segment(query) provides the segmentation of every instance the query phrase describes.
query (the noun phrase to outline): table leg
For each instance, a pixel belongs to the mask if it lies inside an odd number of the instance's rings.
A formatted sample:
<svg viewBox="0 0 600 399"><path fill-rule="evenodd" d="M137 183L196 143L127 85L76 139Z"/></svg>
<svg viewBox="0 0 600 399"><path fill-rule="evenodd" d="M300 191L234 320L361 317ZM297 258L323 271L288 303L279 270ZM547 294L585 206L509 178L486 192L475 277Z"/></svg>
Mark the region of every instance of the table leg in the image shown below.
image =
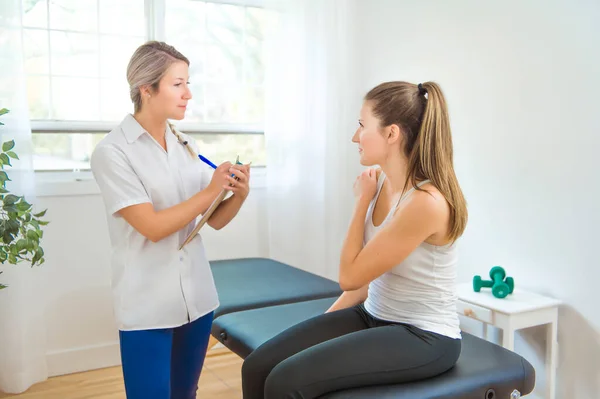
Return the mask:
<svg viewBox="0 0 600 399"><path fill-rule="evenodd" d="M555 389L556 367L558 343L557 340L557 324L556 320L547 325L546 354L546 366L546 395L548 399L555 399Z"/></svg>
<svg viewBox="0 0 600 399"><path fill-rule="evenodd" d="M502 346L507 349L513 351L514 349L514 340L515 330L510 327L503 329L503 341Z"/></svg>

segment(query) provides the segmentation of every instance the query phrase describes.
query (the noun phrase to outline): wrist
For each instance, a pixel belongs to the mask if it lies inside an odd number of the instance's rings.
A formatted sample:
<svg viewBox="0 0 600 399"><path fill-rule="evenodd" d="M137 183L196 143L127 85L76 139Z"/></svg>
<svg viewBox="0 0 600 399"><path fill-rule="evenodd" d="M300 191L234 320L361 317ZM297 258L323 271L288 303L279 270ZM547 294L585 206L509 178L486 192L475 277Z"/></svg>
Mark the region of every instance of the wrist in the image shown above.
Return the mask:
<svg viewBox="0 0 600 399"><path fill-rule="evenodd" d="M216 198L220 191L221 191L219 187L218 187L214 184L210 184L200 193L204 193L204 194L209 196L212 199Z"/></svg>
<svg viewBox="0 0 600 399"><path fill-rule="evenodd" d="M360 195L357 199L356 201L356 205L357 209L367 209L370 203L371 199L364 195Z"/></svg>

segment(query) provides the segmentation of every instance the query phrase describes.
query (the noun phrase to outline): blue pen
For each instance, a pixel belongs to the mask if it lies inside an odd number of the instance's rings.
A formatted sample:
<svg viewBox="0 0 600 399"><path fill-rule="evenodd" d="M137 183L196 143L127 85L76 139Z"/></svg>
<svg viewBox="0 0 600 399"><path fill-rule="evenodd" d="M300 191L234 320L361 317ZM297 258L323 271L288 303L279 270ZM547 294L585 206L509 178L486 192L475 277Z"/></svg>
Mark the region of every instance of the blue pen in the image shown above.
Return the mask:
<svg viewBox="0 0 600 399"><path fill-rule="evenodd" d="M210 166L214 169L215 169L218 167L208 159L200 154L198 154L199 159L204 162ZM236 160L236 164L240 165L243 164L239 162L239 155ZM235 174L231 174L231 177L235 177Z"/></svg>
<svg viewBox="0 0 600 399"><path fill-rule="evenodd" d="M199 159L204 162L210 166L214 169L218 168L217 167L217 165L216 165L206 158L200 154L198 154Z"/></svg>

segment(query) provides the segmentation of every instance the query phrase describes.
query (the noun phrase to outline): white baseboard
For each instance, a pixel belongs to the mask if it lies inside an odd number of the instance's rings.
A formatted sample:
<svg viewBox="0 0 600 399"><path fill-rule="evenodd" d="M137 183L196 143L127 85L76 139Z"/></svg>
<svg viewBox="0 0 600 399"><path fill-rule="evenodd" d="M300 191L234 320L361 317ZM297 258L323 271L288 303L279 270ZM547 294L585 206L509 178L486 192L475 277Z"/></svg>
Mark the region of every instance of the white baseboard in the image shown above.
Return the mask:
<svg viewBox="0 0 600 399"><path fill-rule="evenodd" d="M49 352L46 356L49 377L88 371L103 368L117 366L121 365L120 351L118 342L109 342L107 343L70 349L66 350ZM224 346L219 342L212 348L223 348Z"/></svg>
<svg viewBox="0 0 600 399"><path fill-rule="evenodd" d="M101 344L88 346L59 351L55 351L47 353L47 357L48 373L49 377L87 371L102 368L121 365L120 351L118 342L108 342Z"/></svg>

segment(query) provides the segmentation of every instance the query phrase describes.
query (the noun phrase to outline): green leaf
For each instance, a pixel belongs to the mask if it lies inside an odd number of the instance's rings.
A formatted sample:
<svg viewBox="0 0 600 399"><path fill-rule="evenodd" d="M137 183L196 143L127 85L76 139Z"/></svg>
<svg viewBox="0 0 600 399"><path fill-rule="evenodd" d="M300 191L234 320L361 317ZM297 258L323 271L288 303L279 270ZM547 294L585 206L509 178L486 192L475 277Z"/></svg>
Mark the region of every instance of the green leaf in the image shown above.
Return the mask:
<svg viewBox="0 0 600 399"><path fill-rule="evenodd" d="M5 153L11 158L19 160L20 159L16 153L12 151L9 151Z"/></svg>
<svg viewBox="0 0 600 399"><path fill-rule="evenodd" d="M7 253L3 250L0 250L0 262L4 263L7 259L8 257Z"/></svg>
<svg viewBox="0 0 600 399"><path fill-rule="evenodd" d="M37 213L32 214L37 218L45 217L43 216L46 215L47 208L42 211Z"/></svg>
<svg viewBox="0 0 600 399"><path fill-rule="evenodd" d="M9 253L8 260L10 264L16 264L17 262L16 255L14 255L11 253L10 255Z"/></svg>
<svg viewBox="0 0 600 399"><path fill-rule="evenodd" d="M4 108L3 108L1 109L0 110L0 116L6 114L10 112L8 109Z"/></svg>
<svg viewBox="0 0 600 399"><path fill-rule="evenodd" d="M44 226L49 224L49 222L47 221L40 221L38 222L40 226Z"/></svg>
<svg viewBox="0 0 600 399"><path fill-rule="evenodd" d="M36 265L34 264L39 261L41 262L38 264L42 264L44 260L43 259L44 252L42 248L40 247L36 249L34 255L32 259L32 265Z"/></svg>
<svg viewBox="0 0 600 399"><path fill-rule="evenodd" d="M14 140L12 140L10 141L4 142L2 146L2 151L5 152L12 150L14 148L15 144Z"/></svg>
<svg viewBox="0 0 600 399"><path fill-rule="evenodd" d="M0 193L3 194L9 193L9 191L7 189L0 187Z"/></svg>
<svg viewBox="0 0 600 399"><path fill-rule="evenodd" d="M3 153L0 153L0 161L2 164L12 166L10 162L10 160L7 154Z"/></svg>
<svg viewBox="0 0 600 399"><path fill-rule="evenodd" d="M26 211L30 209L31 205L26 202L22 202L24 201L17 203L17 207L19 211ZM28 213L25 215L30 216L30 214Z"/></svg>
<svg viewBox="0 0 600 399"><path fill-rule="evenodd" d="M38 241L40 237L39 237L38 233L34 230L28 230L26 236L29 239L33 240Z"/></svg>
<svg viewBox="0 0 600 399"><path fill-rule="evenodd" d="M20 225L18 221L13 219L8 219L10 220L7 220L5 225L6 229L9 233L16 234L18 233L20 226Z"/></svg>
<svg viewBox="0 0 600 399"><path fill-rule="evenodd" d="M36 241L38 240L32 240L34 239L27 238L26 243L26 248L28 252L30 252L34 251L36 246Z"/></svg>
<svg viewBox="0 0 600 399"><path fill-rule="evenodd" d="M0 171L0 181L2 184L6 181L11 181L11 180L8 176L6 172L2 171Z"/></svg>
<svg viewBox="0 0 600 399"><path fill-rule="evenodd" d="M8 194L4 199L4 204L7 205L12 205L16 203L19 199L20 198L12 194Z"/></svg>
<svg viewBox="0 0 600 399"><path fill-rule="evenodd" d="M27 244L28 244L26 240L24 239L19 239L16 244L17 248L17 251L20 252L25 249L27 249Z"/></svg>
<svg viewBox="0 0 600 399"><path fill-rule="evenodd" d="M34 217L39 218L45 216L46 212L48 211L46 210L43 211L35 214L34 213Z"/></svg>
<svg viewBox="0 0 600 399"><path fill-rule="evenodd" d="M17 213L18 211L18 209L13 205L9 205L5 204L4 207L3 207L6 212L13 213Z"/></svg>

